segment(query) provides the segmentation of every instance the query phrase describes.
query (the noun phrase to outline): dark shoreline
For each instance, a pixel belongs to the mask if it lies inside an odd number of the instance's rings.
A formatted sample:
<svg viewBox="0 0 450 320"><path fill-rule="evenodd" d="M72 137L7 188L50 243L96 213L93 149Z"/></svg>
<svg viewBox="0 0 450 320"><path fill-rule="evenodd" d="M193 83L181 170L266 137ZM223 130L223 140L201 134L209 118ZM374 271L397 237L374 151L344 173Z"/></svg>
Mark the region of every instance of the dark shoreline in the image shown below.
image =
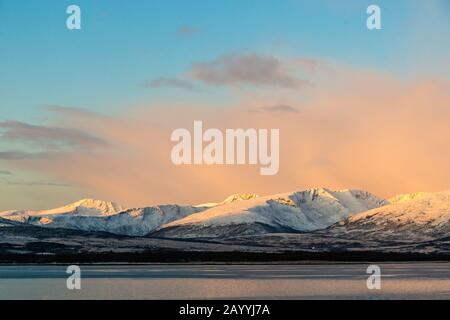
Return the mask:
<svg viewBox="0 0 450 320"><path fill-rule="evenodd" d="M389 253L369 251L349 252L309 252L295 251L275 253L235 252L223 252L177 251L160 250L138 253L64 253L48 255L50 254L0 254L0 264L43 264L66 263L94 264L107 263L124 263L128 264L137 263L195 263L202 264L215 263L238 264L253 263L286 264L337 263L377 262L399 262L450 261L450 255L446 254Z"/></svg>

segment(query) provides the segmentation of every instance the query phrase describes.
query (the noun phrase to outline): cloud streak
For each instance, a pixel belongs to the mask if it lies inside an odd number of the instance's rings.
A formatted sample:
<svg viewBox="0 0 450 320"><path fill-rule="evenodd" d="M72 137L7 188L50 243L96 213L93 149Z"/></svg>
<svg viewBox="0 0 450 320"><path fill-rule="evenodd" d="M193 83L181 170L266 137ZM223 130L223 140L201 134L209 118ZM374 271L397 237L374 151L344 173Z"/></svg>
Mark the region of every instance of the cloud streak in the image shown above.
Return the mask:
<svg viewBox="0 0 450 320"><path fill-rule="evenodd" d="M198 34L199 32L200 31L196 28L192 26L184 25L185 26L180 26L177 30L176 35L182 37L191 37Z"/></svg>
<svg viewBox="0 0 450 320"><path fill-rule="evenodd" d="M200 92L201 90L194 84L187 80L181 78L173 77L159 77L145 84L144 86L148 88L154 88L171 87L178 88L190 91Z"/></svg>
<svg viewBox="0 0 450 320"><path fill-rule="evenodd" d="M298 113L299 111L298 109L293 107L289 105L281 104L276 104L278 105L266 106L255 109L250 110L250 111L255 112L260 112L279 113Z"/></svg>
<svg viewBox="0 0 450 320"><path fill-rule="evenodd" d="M70 187L70 185L66 184L52 182L40 181L12 181L8 179L0 178L0 182L6 185L13 186L22 186L31 187L35 186L42 187Z"/></svg>
<svg viewBox="0 0 450 320"><path fill-rule="evenodd" d="M50 153L44 152L29 152L17 150L8 150L6 151L0 151L0 160L16 160L45 158L49 158L50 157Z"/></svg>
<svg viewBox="0 0 450 320"><path fill-rule="evenodd" d="M203 62L195 63L189 73L193 78L206 84L219 86L224 85L243 85L266 86L290 88L297 88L312 85L309 81L298 79L284 63L276 57L257 54L228 54L209 62Z"/></svg>
<svg viewBox="0 0 450 320"><path fill-rule="evenodd" d="M10 141L19 141L46 147L59 147L66 146L80 148L89 148L98 147L105 144L103 140L88 133L72 128L67 128L51 126L33 125L18 121L5 121L0 123L0 137L5 140ZM2 155L7 157L7 152Z"/></svg>

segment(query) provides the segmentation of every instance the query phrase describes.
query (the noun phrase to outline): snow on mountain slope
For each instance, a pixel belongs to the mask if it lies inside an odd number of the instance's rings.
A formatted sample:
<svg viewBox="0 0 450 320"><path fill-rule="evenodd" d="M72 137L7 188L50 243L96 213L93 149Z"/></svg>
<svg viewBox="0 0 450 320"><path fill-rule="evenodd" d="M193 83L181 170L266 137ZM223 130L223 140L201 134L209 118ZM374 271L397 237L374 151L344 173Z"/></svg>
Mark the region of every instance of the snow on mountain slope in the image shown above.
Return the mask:
<svg viewBox="0 0 450 320"><path fill-rule="evenodd" d="M151 235L163 237L186 238L217 237L224 237L238 235L259 234L273 232L293 232L310 231L327 228L331 225L356 213L381 206L388 202L364 191L352 190L333 191L323 188L319 188L298 192L261 197L253 197L248 200L229 203L214 207L199 213L193 214L183 219L165 225Z"/></svg>
<svg viewBox="0 0 450 320"><path fill-rule="evenodd" d="M23 221L30 224L51 228L61 228L88 231L102 231L122 235L139 236L143 236L151 232L160 226L175 220L183 218L190 214L198 212L205 209L188 206L168 205L161 205L161 206L132 209L125 210L116 214L108 215L71 215L67 214L59 215L40 215L28 216Z"/></svg>
<svg viewBox="0 0 450 320"><path fill-rule="evenodd" d="M428 197L433 195L432 193L428 192L416 192L414 193L397 195L393 197L388 200L390 204L409 202L409 201L419 199Z"/></svg>
<svg viewBox="0 0 450 320"><path fill-rule="evenodd" d="M391 204L360 213L349 218L331 227L329 230L331 234L341 234L350 237L355 237L364 238L373 237L387 239L397 239L421 241L431 239L450 236L450 190L446 191L433 193L416 193L408 195L403 195L395 197L390 200Z"/></svg>
<svg viewBox="0 0 450 320"><path fill-rule="evenodd" d="M229 196L223 201L218 205L222 205L236 202L249 200L254 199L259 197L258 195L254 194L240 193L242 194L237 193L239 194L234 194Z"/></svg>
<svg viewBox="0 0 450 320"><path fill-rule="evenodd" d="M112 215L122 211L126 209L126 208L119 204L112 202L99 200L89 199L84 199L64 207L50 210L48 210L43 214L60 214L61 211L70 212L85 216L90 215L98 216L96 215L105 216Z"/></svg>
<svg viewBox="0 0 450 320"><path fill-rule="evenodd" d="M32 217L51 218L59 215L82 216L107 216L112 215L124 210L125 208L118 204L112 202L90 199L84 199L65 206L49 210L31 211L10 211L0 212L0 216L12 220L21 221L25 221Z"/></svg>
<svg viewBox="0 0 450 320"><path fill-rule="evenodd" d="M196 206L197 207L206 207L210 208L213 207L227 204L240 201L244 201L253 199L259 197L258 195L254 194L240 193L242 194L237 193L229 196L223 201L218 203L214 202L201 204Z"/></svg>
<svg viewBox="0 0 450 320"><path fill-rule="evenodd" d="M85 199L56 209L36 211L9 211L1 212L0 216L7 219L50 228L62 228L89 231L101 231L124 235L139 236L145 235L153 231L162 225L184 218L188 215L206 210L209 206L202 205L196 206L160 205L160 206L130 209L126 210L125 208L115 203L90 199ZM220 203L214 204L215 206L242 201L257 196L250 194L236 194L229 197Z"/></svg>

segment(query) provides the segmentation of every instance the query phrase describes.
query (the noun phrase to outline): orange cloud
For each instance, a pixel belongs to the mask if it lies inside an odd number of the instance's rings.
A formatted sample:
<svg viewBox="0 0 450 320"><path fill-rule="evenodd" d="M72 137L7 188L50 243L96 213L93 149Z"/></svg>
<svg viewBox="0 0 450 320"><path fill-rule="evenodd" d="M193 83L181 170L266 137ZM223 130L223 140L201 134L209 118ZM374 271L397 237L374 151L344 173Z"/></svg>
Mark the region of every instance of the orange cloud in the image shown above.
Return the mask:
<svg viewBox="0 0 450 320"><path fill-rule="evenodd" d="M60 112L59 126L81 130L109 142L100 149L64 151L47 158L17 160L14 164L29 169L38 170L67 183L85 188L95 197L113 199L129 206L141 206L159 203L197 203L222 199L228 194L239 192L267 194L318 186L334 188L362 188L383 196L415 191L448 189L450 180L450 96L449 83L441 80L425 80L409 82L376 72L335 67L326 71L315 80L316 85L304 91L278 89L247 93L237 92L239 104L226 108L200 107L184 104L173 106L151 106L134 110L120 118L92 116L85 112ZM258 166L174 166L169 158L173 144L170 140L170 132L177 128L192 128L193 120L203 120L204 126L210 128L280 128L280 170L277 176L260 176ZM299 112L248 112L269 105L294 105Z"/></svg>

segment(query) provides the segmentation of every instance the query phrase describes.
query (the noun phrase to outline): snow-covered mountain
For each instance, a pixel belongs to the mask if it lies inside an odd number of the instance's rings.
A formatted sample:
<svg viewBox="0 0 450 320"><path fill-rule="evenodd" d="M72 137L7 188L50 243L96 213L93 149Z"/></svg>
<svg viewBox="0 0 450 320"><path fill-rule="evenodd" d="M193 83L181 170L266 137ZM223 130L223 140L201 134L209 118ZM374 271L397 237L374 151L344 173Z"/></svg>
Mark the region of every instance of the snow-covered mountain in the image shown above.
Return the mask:
<svg viewBox="0 0 450 320"><path fill-rule="evenodd" d="M356 213L386 205L388 202L365 191L355 190L347 190L333 191L323 188L316 188L303 191L262 197L251 197L245 201L230 201L224 204L218 205L196 214L189 215L185 218L164 225L151 236L174 238L205 238L237 236L278 232L305 232L323 229Z"/></svg>
<svg viewBox="0 0 450 320"><path fill-rule="evenodd" d="M81 230L86 231L99 231L108 232L121 235L138 236L144 236L155 230L162 225L182 218L205 209L200 207L172 205L160 205L160 206L140 208L126 210L117 214L103 217L79 216L59 216L47 221L42 222L41 220L31 222L34 224L55 228L64 228Z"/></svg>
<svg viewBox="0 0 450 320"><path fill-rule="evenodd" d="M450 190L436 193L416 193L397 196L385 201L365 191L351 190L332 191L323 188L261 197L249 194L235 194L221 202L200 206L165 205L120 211L120 206L94 200L84 200L57 209L41 211L8 211L0 214L0 254L55 254L103 253L114 252L118 253L141 252L151 250L170 250L211 252L215 251L252 252L285 252L292 251L320 253L365 253L370 252L383 253L448 255L450 251Z"/></svg>
<svg viewBox="0 0 450 320"><path fill-rule="evenodd" d="M121 206L113 203L97 200L88 199L76 202L60 208L50 210L38 211L7 211L0 214L3 218L49 228L61 228L87 231L106 232L123 235L138 236L143 236L153 231L162 225L185 217L190 214L204 210L207 208L188 206L168 205L131 209L125 209Z"/></svg>
<svg viewBox="0 0 450 320"><path fill-rule="evenodd" d="M44 221L47 218L51 219L56 217L65 215L72 216L106 216L113 215L126 209L125 207L113 202L90 199L85 199L57 208L48 210L32 211L8 211L0 212L0 216L8 219L25 222L31 217L38 217Z"/></svg>
<svg viewBox="0 0 450 320"><path fill-rule="evenodd" d="M98 231L131 236L143 236L158 231L155 235L167 237L211 237L256 234L275 232L293 232L317 230L325 228L353 214L384 205L387 202L364 191L352 190L333 191L322 188L298 192L259 197L254 194L235 194L218 203L213 203L196 206L163 205L151 207L128 209L114 203L97 200L87 199L55 209L38 211L9 211L0 213L0 217L12 220L49 228L62 228L86 231Z"/></svg>
<svg viewBox="0 0 450 320"><path fill-rule="evenodd" d="M431 193L423 192L397 196L389 200L390 204L382 207L373 209L350 217L333 226L329 230L329 234L338 234L360 239L369 238L373 238L389 240L407 240L418 241L431 240L450 236L450 190L441 192Z"/></svg>
<svg viewBox="0 0 450 320"><path fill-rule="evenodd" d="M253 194L233 194L222 202L206 204L198 206L162 205L142 208L128 209L115 203L100 200L86 199L56 209L36 211L8 211L0 213L0 226L6 226L8 221L15 221L48 228L61 228L85 231L104 232L132 236L152 236L168 238L222 238L272 233L287 233L308 232L325 229L330 236L351 239L370 240L374 239L424 241L450 236L450 191L431 193L416 193L396 196L386 201L365 191L353 190L334 191L323 188L302 191L259 197Z"/></svg>
<svg viewBox="0 0 450 320"><path fill-rule="evenodd" d="M31 211L8 211L0 212L0 216L7 219L34 225L51 228L61 228L88 231L95 231L108 232L121 235L142 236L146 235L163 225L185 217L191 214L203 211L211 207L224 205L258 197L253 194L235 194L218 203L214 203L194 206L164 205L149 207L129 209L115 203L100 200L86 199L61 207L49 210Z"/></svg>

